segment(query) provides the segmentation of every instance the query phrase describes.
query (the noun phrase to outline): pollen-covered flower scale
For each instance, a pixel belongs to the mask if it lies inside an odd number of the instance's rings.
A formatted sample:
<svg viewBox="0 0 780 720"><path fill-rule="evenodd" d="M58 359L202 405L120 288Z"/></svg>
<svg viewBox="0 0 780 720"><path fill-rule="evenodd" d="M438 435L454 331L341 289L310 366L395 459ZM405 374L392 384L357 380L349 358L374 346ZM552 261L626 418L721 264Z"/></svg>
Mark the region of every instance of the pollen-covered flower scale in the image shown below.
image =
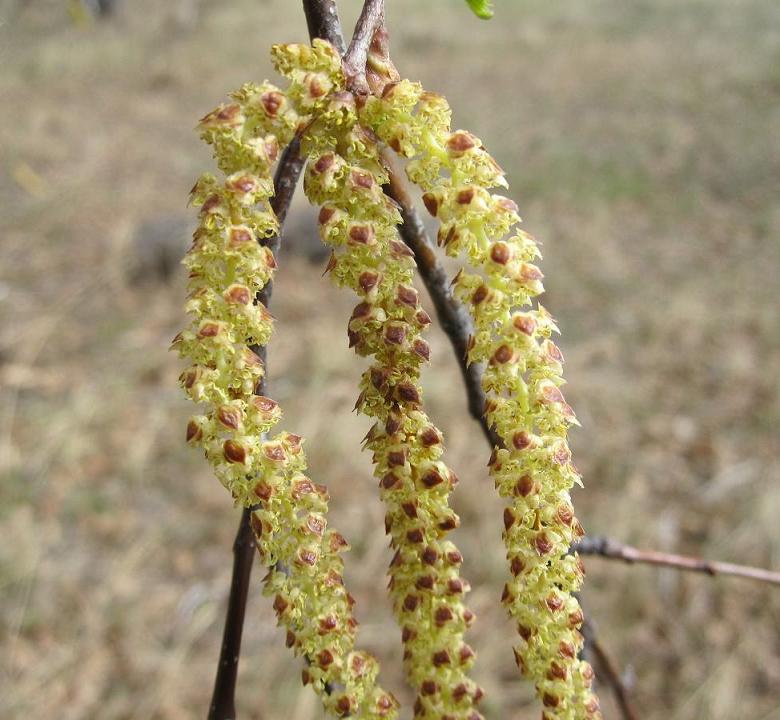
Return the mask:
<svg viewBox="0 0 780 720"><path fill-rule="evenodd" d="M414 707L415 718L478 720L481 716L476 708L483 691L467 676L475 654L462 638L475 616L462 602L469 585L458 574L462 556L445 535L459 524L458 516L448 507L448 496L458 478L441 460L443 436L423 412L419 370L431 353L422 333L430 321L413 286L413 255L398 237L397 224L401 221L396 205L381 190L388 177L380 159L377 137L360 122L360 110L351 94L336 91L303 135L302 146L310 153L303 187L310 201L320 206L320 234L333 251L327 268L335 284L350 288L360 297L348 324L349 344L361 355L373 359L363 376L356 408L375 421L364 442L372 454L381 495L387 507L386 526L395 553L390 568L390 591L402 634L405 673L417 696Z"/></svg>
<svg viewBox="0 0 780 720"><path fill-rule="evenodd" d="M578 657L583 641L579 630L583 617L575 595L584 577L581 562L568 549L584 532L573 511L569 491L580 480L567 443L567 428L578 421L561 392L563 356L551 338L557 327L542 306L532 302L543 290L538 248L533 238L516 227L520 219L514 202L490 190L507 186L502 170L475 136L463 130L451 131L449 106L441 96L424 92L419 84L403 81L386 87L381 98L369 97L361 116L381 140L407 159L407 175L424 190L423 200L428 211L439 220L438 242L450 255L466 259L471 269L457 273L453 291L469 310L475 325L469 348L469 363L484 363L483 387L487 397L485 416L503 442L491 455L490 469L500 495L508 501L504 514L504 537L511 576L501 597L522 638L515 655L522 672L534 681L548 720L600 718L597 698L591 691L592 669Z"/></svg>
<svg viewBox="0 0 780 720"><path fill-rule="evenodd" d="M287 645L308 660L303 679L319 693L327 710L336 717L391 718L397 715L397 701L375 683L379 665L373 657L354 648L357 623L352 612L353 599L344 587L341 554L348 546L343 537L327 525L327 490L307 477L301 437L284 431L268 438L282 414L276 401L255 393L265 369L251 346L267 344L272 332L272 317L256 297L271 279L276 266L272 252L258 242L277 233L279 226L268 201L274 192L271 171L280 151L309 119L303 110L319 108L315 86L330 88L323 78L336 85L340 71L338 57L327 44L319 43L313 48L290 49L276 58L294 78L287 93L269 84L246 85L232 95L232 101L207 115L200 123L201 136L212 145L221 176L203 175L192 190L192 203L200 208L199 224L184 262L190 272L187 308L192 323L174 339L174 346L192 365L181 374L181 386L203 410L187 423L187 442L202 447L217 476L239 505L253 508L252 523L260 553L269 570L265 583L280 623L287 628Z"/></svg>

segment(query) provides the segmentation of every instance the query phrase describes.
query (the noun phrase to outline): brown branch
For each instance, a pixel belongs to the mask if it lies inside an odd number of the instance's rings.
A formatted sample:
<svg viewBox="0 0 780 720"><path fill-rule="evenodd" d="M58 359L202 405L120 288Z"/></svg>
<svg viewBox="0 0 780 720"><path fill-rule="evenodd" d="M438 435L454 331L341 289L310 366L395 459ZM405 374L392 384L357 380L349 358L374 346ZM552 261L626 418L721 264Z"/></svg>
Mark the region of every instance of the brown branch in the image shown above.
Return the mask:
<svg viewBox="0 0 780 720"><path fill-rule="evenodd" d="M236 719L235 692L244 620L255 547L254 533L251 528L251 509L245 508L242 513L233 547L234 559L230 591L220 654L208 720L232 720ZM275 194L270 203L279 221L280 234L262 241L277 257L281 241L281 229L288 211L303 164L299 151L299 142L297 138L290 143L281 156L274 179ZM267 307L270 301L273 288L270 281L258 295L258 300ZM266 365L266 347L252 348ZM258 392L263 395L266 390L266 373L258 384Z"/></svg>
<svg viewBox="0 0 780 720"><path fill-rule="evenodd" d="M346 79L351 90L357 94L367 95L370 91L366 77L366 68L369 52L376 30L384 24L384 0L366 0L364 4L356 25L349 47L343 57L343 66Z"/></svg>
<svg viewBox="0 0 780 720"><path fill-rule="evenodd" d="M342 33L338 12L335 0L303 0L303 7L306 18L309 35L312 41L316 38L321 38L327 40L337 49L340 55L344 55L346 48Z"/></svg>
<svg viewBox="0 0 780 720"><path fill-rule="evenodd" d="M581 555L592 555L619 560L630 564L639 563L669 567L685 571L700 572L711 576L722 575L732 576L780 585L780 572L748 566L650 550L641 550L606 537L584 537L574 548Z"/></svg>
<svg viewBox="0 0 780 720"><path fill-rule="evenodd" d="M435 248L397 171L391 170L389 183L386 189L387 194L399 204L403 221L399 231L404 242L414 253L417 266L425 287L428 291L441 327L448 337L455 353L467 393L469 413L479 424L491 448L503 446L503 442L484 416L485 395L481 383L483 369L481 365L467 363L467 348L473 326L465 307L453 297L449 277L437 256ZM392 156L387 151L383 156L390 163Z"/></svg>
<svg viewBox="0 0 780 720"><path fill-rule="evenodd" d="M593 659L597 665L599 677L604 678L611 687L623 720L639 720L639 716L630 699L628 691L615 662L599 640L592 621L585 620L582 627L582 632L584 636L586 646L593 655Z"/></svg>
<svg viewBox="0 0 780 720"><path fill-rule="evenodd" d="M236 717L235 702L235 692L239 654L255 546L254 534L250 526L251 511L246 507L242 512L238 529L233 546L234 558L230 591L219 661L212 699L208 716L208 720L231 720Z"/></svg>
<svg viewBox="0 0 780 720"><path fill-rule="evenodd" d="M304 162L300 154L300 139L296 136L285 149L280 159L274 179L274 195L271 199L270 205L278 220L280 228L279 234L263 240L261 244L269 248L277 258L281 242L281 229L285 221ZM273 285L272 281L265 285L258 295L258 301L267 307L270 302L273 290ZM262 346L252 348L261 358L265 365L266 357L266 348ZM264 374L260 381L260 394L264 394L266 378Z"/></svg>

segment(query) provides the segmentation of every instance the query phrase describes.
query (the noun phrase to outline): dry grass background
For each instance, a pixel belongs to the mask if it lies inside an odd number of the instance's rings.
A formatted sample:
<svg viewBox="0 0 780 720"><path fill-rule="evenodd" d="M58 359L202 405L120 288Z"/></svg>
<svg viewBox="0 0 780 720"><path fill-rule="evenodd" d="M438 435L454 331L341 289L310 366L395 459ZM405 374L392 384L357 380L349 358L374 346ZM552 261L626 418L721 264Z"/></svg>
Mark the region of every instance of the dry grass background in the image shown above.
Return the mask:
<svg viewBox="0 0 780 720"><path fill-rule="evenodd" d="M0 0L0 201L2 256L0 280L0 718L118 719L203 717L210 694L229 579L230 547L238 515L200 457L183 444L183 428L190 409L175 384L180 362L165 349L182 322L183 279L133 281L144 223L183 224L186 192L210 159L192 131L195 121L242 81L269 76L267 49L272 42L305 39L299 3L275 0L127 2L115 19L87 26L75 24L56 0ZM773 0L497 0L497 20L481 24L456 0L394 0L388 4L395 60L403 73L450 97L458 124L476 132L504 165L529 229L544 241L549 306L562 324L571 400L585 425L572 440L587 486L575 499L587 529L640 545L765 566L780 567L780 397L780 282L780 4ZM584 600L604 642L626 671L643 720L780 719L780 594L760 585L615 564L593 558ZM399 645L383 590L388 553L368 459L356 451L366 423L351 414L361 362L347 351L344 324L353 299L319 280L320 268L289 251L284 254L273 310L280 322L271 350L271 388L286 409L285 426L306 436L314 476L331 487L333 521L353 542L346 575L358 601L362 641L383 658L386 683L407 699L398 671ZM458 536L480 621L470 637L481 655L475 673L488 690L485 709L490 718L535 719L539 712L511 665L510 630L497 603L503 576L499 508L486 477L484 442L468 419L448 343L435 333L433 362L425 377L430 412L448 436L448 458L462 479L453 500L464 521ZM260 597L257 568L238 687L242 719L321 718L316 701L298 686L298 663L285 651L267 599ZM350 27L359 3L341 2ZM602 692L606 716L616 717L608 692Z"/></svg>

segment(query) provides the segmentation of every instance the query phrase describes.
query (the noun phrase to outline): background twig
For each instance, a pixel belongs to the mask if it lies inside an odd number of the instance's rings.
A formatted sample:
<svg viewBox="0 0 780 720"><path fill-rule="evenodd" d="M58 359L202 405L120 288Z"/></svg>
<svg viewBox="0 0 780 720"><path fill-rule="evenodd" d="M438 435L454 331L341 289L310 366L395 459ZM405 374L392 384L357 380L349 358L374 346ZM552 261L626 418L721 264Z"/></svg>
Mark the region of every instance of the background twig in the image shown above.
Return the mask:
<svg viewBox="0 0 780 720"><path fill-rule="evenodd" d="M586 619L582 627L582 632L590 655L589 660L595 662L600 677L608 683L611 688L623 720L639 720L639 716L629 697L629 693L627 689L616 664L599 639L592 621Z"/></svg>
<svg viewBox="0 0 780 720"><path fill-rule="evenodd" d="M586 536L573 548L582 555L592 555L619 560L628 563L641 563L674 568L679 570L705 573L711 576L720 575L728 575L780 585L780 573L765 569L742 565L650 550L641 550L603 536Z"/></svg>

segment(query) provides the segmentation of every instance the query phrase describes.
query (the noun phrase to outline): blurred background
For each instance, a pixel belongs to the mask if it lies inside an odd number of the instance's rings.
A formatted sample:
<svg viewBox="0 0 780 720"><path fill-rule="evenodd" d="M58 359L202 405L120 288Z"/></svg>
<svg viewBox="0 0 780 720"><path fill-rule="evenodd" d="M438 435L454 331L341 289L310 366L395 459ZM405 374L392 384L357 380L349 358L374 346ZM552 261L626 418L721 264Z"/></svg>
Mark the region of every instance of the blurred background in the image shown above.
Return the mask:
<svg viewBox="0 0 780 720"><path fill-rule="evenodd" d="M183 322L184 269L177 265L194 224L186 193L211 157L193 130L196 121L244 81L275 77L267 58L271 43L307 40L300 3L280 0L126 0L101 16L97 3L0 0L0 594L0 718L120 719L205 717L218 654L238 511L182 436L191 408L176 384L182 363L166 349ZM461 0L390 0L388 12L394 59L401 73L450 98L457 125L475 132L505 168L527 229L543 241L548 307L559 320L567 363L568 395L584 426L572 434L575 457L587 487L574 498L585 528L635 545L775 568L780 567L780 397L780 204L780 2L764 0L497 0L493 22L476 20ZM780 592L766 585L589 559L584 605L628 683L643 720L780 720ZM270 349L270 393L286 408L284 427L306 436L313 478L330 486L332 521L354 545L347 559L347 582L356 596L362 643L382 658L385 684L408 702L400 671L400 645L384 590L388 551L369 458L357 450L368 423L351 413L363 361L347 350L345 323L355 299L320 279L324 263L305 203L298 197L285 237L273 306L279 327ZM504 572L500 507L487 476L485 441L468 417L449 343L433 329L433 360L424 377L429 412L446 433L449 462L461 478L453 501L464 522L454 538L464 552L478 622L470 637L480 656L474 673L488 693L483 707L488 718L530 719L540 716L528 685L518 680L510 649L514 634L498 603ZM258 563L248 612L238 694L241 719L321 719L314 695L299 686L300 665L285 648L268 599L261 597ZM361 3L341 0L344 26L352 28ZM601 687L606 718L617 717L610 693Z"/></svg>

